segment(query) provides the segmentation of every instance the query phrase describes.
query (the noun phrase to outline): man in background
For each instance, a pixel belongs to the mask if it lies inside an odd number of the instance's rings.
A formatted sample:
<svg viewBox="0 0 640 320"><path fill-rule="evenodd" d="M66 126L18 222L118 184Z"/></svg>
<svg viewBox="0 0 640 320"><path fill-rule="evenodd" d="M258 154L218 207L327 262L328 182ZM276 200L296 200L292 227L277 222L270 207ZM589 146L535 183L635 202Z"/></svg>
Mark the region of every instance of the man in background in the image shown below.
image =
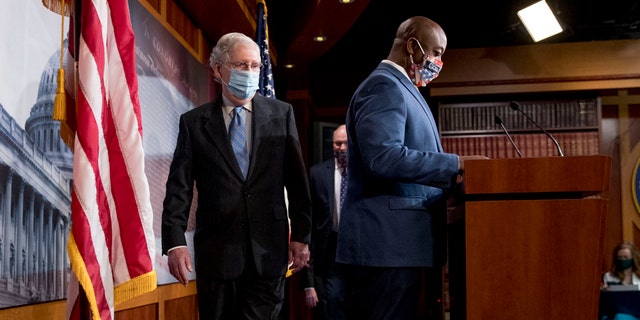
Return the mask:
<svg viewBox="0 0 640 320"><path fill-rule="evenodd" d="M311 231L311 209L308 182L291 105L281 101L256 95L261 64L259 48L251 38L239 33L229 33L220 38L209 57L214 79L222 84L222 94L215 100L185 113L180 117L178 138L166 186L162 224L162 241L163 253L168 255L169 270L178 281L187 285L187 271L192 271L192 262L184 237L195 182L198 192L194 243L199 319L277 319L284 299L285 275L289 263L294 272L306 266L309 259L308 245ZM288 193L290 228L285 203L285 186Z"/></svg>
<svg viewBox="0 0 640 320"><path fill-rule="evenodd" d="M333 158L312 166L309 177L312 203L312 218L311 267L302 270L301 283L304 288L306 305L313 308L314 319L321 320L338 320L345 319L344 306L344 277L339 265L335 261L337 238L341 207L347 187L346 171L348 138L344 124L337 127L332 136Z"/></svg>

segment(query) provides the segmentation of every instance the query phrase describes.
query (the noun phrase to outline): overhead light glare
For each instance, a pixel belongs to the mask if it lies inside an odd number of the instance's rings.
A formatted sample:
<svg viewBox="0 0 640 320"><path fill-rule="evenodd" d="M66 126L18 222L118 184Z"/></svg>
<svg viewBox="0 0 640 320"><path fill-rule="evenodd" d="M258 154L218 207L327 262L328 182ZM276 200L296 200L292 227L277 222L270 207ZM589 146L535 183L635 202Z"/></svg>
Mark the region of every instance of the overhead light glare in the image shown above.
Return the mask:
<svg viewBox="0 0 640 320"><path fill-rule="evenodd" d="M295 66L295 64L289 63L290 64L285 64L283 67L287 69L293 69Z"/></svg>
<svg viewBox="0 0 640 320"><path fill-rule="evenodd" d="M325 42L327 40L326 36L320 35L313 37L313 41L318 42Z"/></svg>
<svg viewBox="0 0 640 320"><path fill-rule="evenodd" d="M535 43L536 42L547 38L563 31L563 30L558 21L552 12L546 1L542 0L534 4L519 11L517 14Z"/></svg>
<svg viewBox="0 0 640 320"><path fill-rule="evenodd" d="M342 4L347 4L352 3L355 1L353 0L338 0L338 2Z"/></svg>

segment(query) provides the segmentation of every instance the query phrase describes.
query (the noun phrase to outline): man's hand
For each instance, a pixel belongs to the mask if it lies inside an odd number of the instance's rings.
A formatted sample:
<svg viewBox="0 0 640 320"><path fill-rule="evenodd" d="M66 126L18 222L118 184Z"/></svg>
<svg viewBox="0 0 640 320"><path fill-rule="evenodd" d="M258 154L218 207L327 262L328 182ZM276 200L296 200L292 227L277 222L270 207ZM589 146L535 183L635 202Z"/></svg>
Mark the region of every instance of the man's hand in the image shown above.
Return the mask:
<svg viewBox="0 0 640 320"><path fill-rule="evenodd" d="M305 298L306 306L310 308L316 307L317 305L318 300L319 302L315 288L311 287L312 288L305 288Z"/></svg>
<svg viewBox="0 0 640 320"><path fill-rule="evenodd" d="M464 164L466 160L482 160L489 159L489 158L483 155L471 155L467 156L459 156L459 169L458 174L456 177L456 184L461 184L464 180L464 170L465 166Z"/></svg>
<svg viewBox="0 0 640 320"><path fill-rule="evenodd" d="M289 247L289 260L290 268L293 274L294 273L300 270L304 267L311 267L308 263L310 258L310 254L309 250L308 245L300 242L291 241Z"/></svg>
<svg viewBox="0 0 640 320"><path fill-rule="evenodd" d="M186 247L181 247L172 250L168 252L168 264L170 273L181 283L186 286L189 282L187 272L193 272L191 261L190 253Z"/></svg>

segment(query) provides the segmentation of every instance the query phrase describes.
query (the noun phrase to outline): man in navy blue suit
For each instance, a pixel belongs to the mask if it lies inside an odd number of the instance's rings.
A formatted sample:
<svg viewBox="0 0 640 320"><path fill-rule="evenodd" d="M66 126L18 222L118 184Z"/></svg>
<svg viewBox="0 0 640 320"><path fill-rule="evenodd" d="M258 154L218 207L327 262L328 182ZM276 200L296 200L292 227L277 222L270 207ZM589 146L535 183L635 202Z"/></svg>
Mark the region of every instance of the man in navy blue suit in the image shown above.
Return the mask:
<svg viewBox="0 0 640 320"><path fill-rule="evenodd" d="M343 274L340 267L335 261L338 228L340 216L341 198L346 188L346 168L348 139L345 125L339 125L333 133L332 144L334 154L332 158L311 167L309 179L312 203L312 240L310 245L312 262L311 267L303 269L301 277L301 283L305 291L305 301L307 306L314 308L314 320L338 320L345 319L344 306L344 283Z"/></svg>
<svg viewBox="0 0 640 320"><path fill-rule="evenodd" d="M355 317L363 319L414 319L417 308L420 272L429 267L441 267L444 262L444 229L446 225L446 192L462 182L464 158L443 151L433 116L418 88L423 87L437 76L443 64L441 59L448 42L442 27L430 19L416 16L408 19L399 26L389 54L357 89L352 98L346 116L347 133L349 137L348 152L348 189L341 216L336 260L344 265L347 290L347 304Z"/></svg>

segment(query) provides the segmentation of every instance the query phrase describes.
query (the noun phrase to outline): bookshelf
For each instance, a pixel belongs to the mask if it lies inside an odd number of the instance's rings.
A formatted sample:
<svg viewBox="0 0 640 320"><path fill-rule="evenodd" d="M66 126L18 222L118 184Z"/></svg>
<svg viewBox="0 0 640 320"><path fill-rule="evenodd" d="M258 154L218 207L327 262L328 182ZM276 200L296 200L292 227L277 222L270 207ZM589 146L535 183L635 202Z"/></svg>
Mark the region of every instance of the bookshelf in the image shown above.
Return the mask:
<svg viewBox="0 0 640 320"><path fill-rule="evenodd" d="M495 115L500 116L505 126L518 146L523 157L544 157L557 155L557 150L553 142L520 112L510 108L510 101L500 101L498 102L466 103L444 103L439 105L439 127L444 151L461 155L485 155L491 158L512 158L518 155L500 126L495 123ZM563 99L532 101L520 101L521 110L527 114L556 138L565 155L599 155L600 141L601 103L599 97L589 99Z"/></svg>

